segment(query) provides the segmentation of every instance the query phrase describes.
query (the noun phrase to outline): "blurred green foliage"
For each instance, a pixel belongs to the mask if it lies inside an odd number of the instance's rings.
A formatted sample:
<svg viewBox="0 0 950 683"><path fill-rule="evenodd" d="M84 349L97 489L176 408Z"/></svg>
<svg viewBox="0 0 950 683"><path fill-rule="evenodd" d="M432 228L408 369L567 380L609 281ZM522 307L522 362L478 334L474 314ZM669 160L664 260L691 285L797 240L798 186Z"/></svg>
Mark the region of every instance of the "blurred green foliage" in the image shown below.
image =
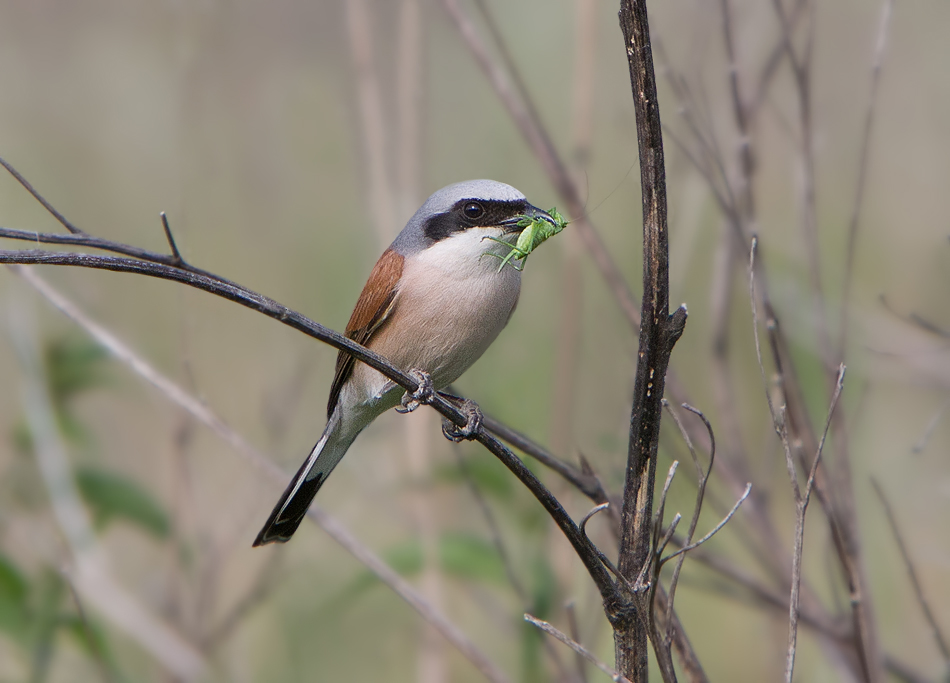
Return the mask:
<svg viewBox="0 0 950 683"><path fill-rule="evenodd" d="M95 524L98 530L103 530L109 522L117 519L131 522L158 538L163 539L169 535L170 523L165 511L148 490L131 480L112 471L87 466L76 469L76 480L80 493L92 512Z"/></svg>

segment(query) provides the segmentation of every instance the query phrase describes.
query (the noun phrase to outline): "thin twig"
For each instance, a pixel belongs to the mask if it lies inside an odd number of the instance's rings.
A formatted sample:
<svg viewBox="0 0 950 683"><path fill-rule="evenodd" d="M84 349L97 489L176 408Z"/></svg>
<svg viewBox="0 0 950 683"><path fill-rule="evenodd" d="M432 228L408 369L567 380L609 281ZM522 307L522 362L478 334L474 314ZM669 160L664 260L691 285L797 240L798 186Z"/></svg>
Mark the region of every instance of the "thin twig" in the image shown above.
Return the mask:
<svg viewBox="0 0 950 683"><path fill-rule="evenodd" d="M711 442L709 464L704 474L700 467L694 450L689 443L697 470L698 482L698 488L693 516L688 529L685 543L687 547L691 544L701 513L705 495L706 486L715 461L716 448L714 432L710 423L702 412L687 404L683 404L683 408L695 414L701 419L705 426ZM666 618L667 631L665 637L667 642L672 641L672 613L678 581L686 555L685 551L680 557L674 568L668 591L668 604Z"/></svg>
<svg viewBox="0 0 950 683"><path fill-rule="evenodd" d="M181 267L184 263L169 224L166 213L163 210L160 214L161 220L166 239L172 252L173 259L172 264Z"/></svg>
<svg viewBox="0 0 950 683"><path fill-rule="evenodd" d="M0 163L41 205L61 224L71 233L78 235L85 235L84 231L77 227L67 219L46 200L32 185L28 180L23 176L10 164L4 159L0 157Z"/></svg>
<svg viewBox="0 0 950 683"><path fill-rule="evenodd" d="M858 176L849 224L842 298L841 325L838 349L839 358L844 358L847 347L847 339L850 315L850 294L853 277L853 269L859 225L868 171L871 140L876 109L877 96L884 55L893 8L893 0L884 0L882 8L877 40L872 59L870 91L865 116L858 162Z"/></svg>
<svg viewBox="0 0 950 683"><path fill-rule="evenodd" d="M699 540L689 545L683 547L663 558L662 562L664 563L680 555L691 551L699 547L709 540L725 526L733 517L743 502L749 495L752 489L752 485L750 482L743 493L738 499L727 515L709 532Z"/></svg>
<svg viewBox="0 0 950 683"><path fill-rule="evenodd" d="M569 647L610 677L617 683L631 683L629 680L594 656L591 652L562 632L548 622L538 619L530 614L524 613L524 619L544 632L552 636Z"/></svg>
<svg viewBox="0 0 950 683"><path fill-rule="evenodd" d="M571 639L575 642L581 642L580 631L577 618L575 601L571 600L564 605L565 612L567 616L569 625ZM575 661L577 677L580 683L588 683L588 679L586 671L585 658L582 654L575 651Z"/></svg>
<svg viewBox="0 0 950 683"><path fill-rule="evenodd" d="M806 483L804 495L799 494L797 480L793 479L797 508L795 546L793 557L791 591L789 606L789 630L785 677L786 683L792 683L797 644L797 636L801 579L801 566L803 550L805 516L821 459L825 442L842 389L846 369L842 363L839 368L836 382L822 436Z"/></svg>
<svg viewBox="0 0 950 683"><path fill-rule="evenodd" d="M483 428L557 473L573 485L586 496L597 503L607 502L607 495L601 483L596 476L583 472L575 466L557 457L523 434L514 429L509 427L487 413L483 418Z"/></svg>
<svg viewBox="0 0 950 683"><path fill-rule="evenodd" d="M531 116L531 108L525 102L526 92L519 97L502 68L492 57L492 53L480 38L473 24L456 0L442 0L442 5L453 21L478 65L486 75L497 96L505 107L549 177L555 188L566 204L574 226L628 322L635 329L639 328L640 311L625 279L599 234L585 215L581 194L567 168L554 147L548 134L539 120Z"/></svg>
<svg viewBox="0 0 950 683"><path fill-rule="evenodd" d="M943 633L929 602L924 595L922 585L898 524L892 508L877 478L871 476L871 482L872 486L880 501L892 533L897 544L912 588L933 636L936 645L942 656L946 670L950 670L950 646L947 639Z"/></svg>
<svg viewBox="0 0 950 683"><path fill-rule="evenodd" d="M371 25L373 14L368 11L364 0L346 0L345 5L350 51L355 72L362 147L368 181L368 198L378 242L385 245L390 242L395 233L393 192L387 178L389 165L386 153L384 115L378 75L375 66L373 47L375 43Z"/></svg>
<svg viewBox="0 0 950 683"><path fill-rule="evenodd" d="M512 562L503 541L500 528L490 507L475 481L464 457L458 449L453 449L460 469L464 477L469 490L476 502L488 527L492 542L502 562L508 580L522 604L528 605L530 601L528 594L516 573ZM586 517L580 526L582 533L586 522Z"/></svg>
<svg viewBox="0 0 950 683"><path fill-rule="evenodd" d="M930 440L943 417L950 408L950 400L946 400L938 409L927 423L920 437L910 451L916 454L923 452Z"/></svg>

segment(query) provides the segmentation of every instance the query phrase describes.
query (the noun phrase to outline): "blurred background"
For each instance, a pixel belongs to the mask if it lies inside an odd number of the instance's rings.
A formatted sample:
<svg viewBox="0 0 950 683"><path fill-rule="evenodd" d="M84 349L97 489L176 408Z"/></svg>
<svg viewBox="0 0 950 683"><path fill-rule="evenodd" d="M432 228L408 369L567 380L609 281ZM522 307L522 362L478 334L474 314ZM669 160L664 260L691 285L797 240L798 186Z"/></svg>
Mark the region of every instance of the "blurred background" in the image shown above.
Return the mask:
<svg viewBox="0 0 950 683"><path fill-rule="evenodd" d="M184 257L341 331L374 260L427 195L450 182L488 177L515 185L538 207L565 206L439 0L299 2L40 2L0 2L0 152L71 222L98 236L158 251L167 250L158 213L165 210ZM0 680L7 681L479 681L482 675L364 566L313 523L305 523L290 545L251 549L251 541L284 487L112 357L12 271L1 269L0 291ZM811 28L810 103L813 174L801 154L802 129L795 80L780 50L774 71L763 77L782 37L774 6L763 0L735 0L730 7L736 71L747 102L757 97L748 132L754 155L754 216L744 227L758 233L773 305L786 332L810 415L821 426L828 407L828 381L819 355L822 311L831 339L841 336L845 274L875 55L882 57L854 256L841 417L848 439L862 550L883 651L929 681L947 676L947 666L923 618L870 478L876 477L890 500L936 619L950 629L950 347L950 252L947 193L950 182L950 5L934 0L896 4L880 52L881 2L821 3L796 17L796 49L805 54ZM385 414L361 436L315 501L418 588L513 681L575 680L573 655L522 623L526 610L570 630L605 662L614 661L611 633L592 582L535 500L481 447L444 441L433 412L421 410L408 417ZM690 320L670 365L693 404L708 414L728 459L741 449L784 549L793 546L794 506L755 358L745 263L715 194L743 184L720 2L672 0L651 4L669 187L672 303L687 302ZM290 476L321 433L335 351L258 314L186 287L125 274L46 268L34 272L265 453ZM518 311L498 341L456 386L487 411L573 462L583 453L610 490L622 488L637 336L570 227L529 259ZM487 7L613 258L639 297L641 223L634 112L616 3L601 0L487 1ZM675 604L711 680L777 680L783 668L788 614L757 604L716 573L688 560ZM821 509L812 507L806 529L805 576L830 613L846 620L848 601ZM0 226L54 232L63 230L10 176L0 176ZM696 485L683 440L665 421L658 478L675 458L686 461L667 508L691 514ZM848 680L845 670L813 632L802 628L798 680ZM740 516L705 548L764 576L743 538L751 525ZM714 469L700 533L712 527L736 497ZM502 55L479 4L459 1L491 60ZM549 472L532 465L579 519L592 505ZM815 186L816 242L802 231L809 182ZM613 542L607 522L593 520L590 533L608 552ZM69 579L92 556L102 583ZM810 245L819 253L823 311L816 303Z"/></svg>

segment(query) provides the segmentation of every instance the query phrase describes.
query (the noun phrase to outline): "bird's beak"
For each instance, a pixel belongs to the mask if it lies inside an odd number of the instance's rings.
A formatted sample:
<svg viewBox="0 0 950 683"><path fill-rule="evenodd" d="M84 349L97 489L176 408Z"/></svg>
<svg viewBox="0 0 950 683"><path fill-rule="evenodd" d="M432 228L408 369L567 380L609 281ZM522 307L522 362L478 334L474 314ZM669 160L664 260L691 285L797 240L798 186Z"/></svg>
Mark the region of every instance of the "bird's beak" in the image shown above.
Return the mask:
<svg viewBox="0 0 950 683"><path fill-rule="evenodd" d="M525 217L534 220L543 220L555 226L556 222L552 216L543 210L528 203L527 208L523 214L503 222L502 225L507 233L519 233L523 231L526 226Z"/></svg>

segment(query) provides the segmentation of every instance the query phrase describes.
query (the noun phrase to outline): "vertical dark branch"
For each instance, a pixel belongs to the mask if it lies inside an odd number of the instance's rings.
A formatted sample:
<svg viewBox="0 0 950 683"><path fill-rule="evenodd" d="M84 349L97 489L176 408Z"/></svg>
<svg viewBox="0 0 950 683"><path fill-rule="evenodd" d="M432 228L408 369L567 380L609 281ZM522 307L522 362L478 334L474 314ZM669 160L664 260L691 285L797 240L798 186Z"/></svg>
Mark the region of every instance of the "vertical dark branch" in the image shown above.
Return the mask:
<svg viewBox="0 0 950 683"><path fill-rule="evenodd" d="M665 376L672 347L682 332L686 318L685 308L678 309L674 316L669 316L669 278L666 192L662 134L645 0L621 0L619 19L624 38L635 107L641 178L643 225L643 291L638 360L630 426L630 436L624 493L619 568L629 582L635 582L642 569L650 560L654 479ZM633 598L634 611L627 619L614 621L617 669L635 683L646 681L648 676L647 629L647 591Z"/></svg>

